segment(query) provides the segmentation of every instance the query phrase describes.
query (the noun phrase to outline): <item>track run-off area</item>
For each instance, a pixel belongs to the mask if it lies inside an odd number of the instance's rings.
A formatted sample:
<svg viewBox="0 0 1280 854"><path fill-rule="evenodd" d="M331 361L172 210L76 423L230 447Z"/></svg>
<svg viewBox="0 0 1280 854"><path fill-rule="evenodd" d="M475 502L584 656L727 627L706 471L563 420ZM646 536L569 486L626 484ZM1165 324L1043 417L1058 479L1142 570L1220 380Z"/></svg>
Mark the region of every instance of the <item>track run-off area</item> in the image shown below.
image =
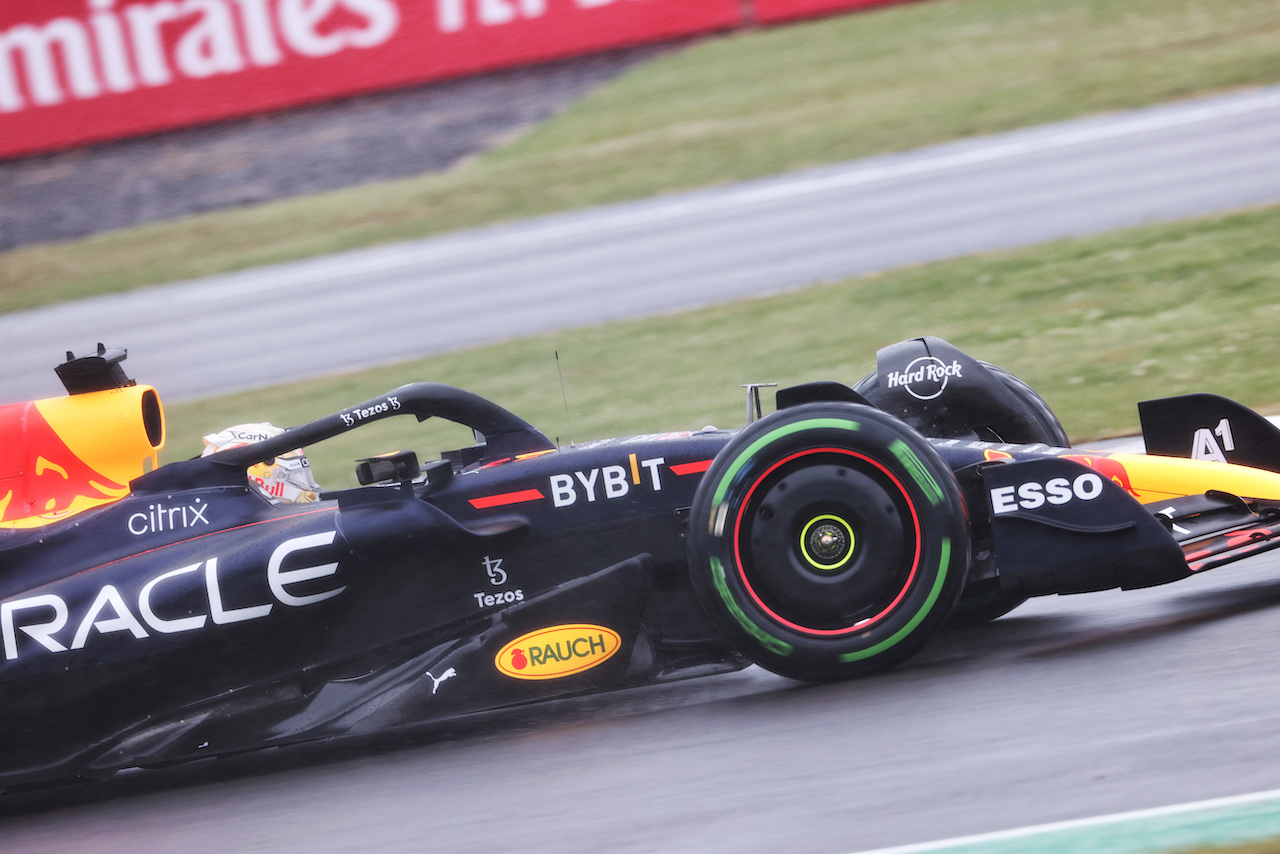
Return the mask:
<svg viewBox="0 0 1280 854"><path fill-rule="evenodd" d="M6 345L7 368L0 380L0 404L60 394L52 369L69 349L86 350L98 341L130 348L130 370L163 390L168 400L192 399L471 347L515 337L757 296L911 264L1280 201L1280 86L1240 91L971 139L742 184L575 212L3 315L0 336Z"/></svg>
<svg viewBox="0 0 1280 854"><path fill-rule="evenodd" d="M835 685L803 686L758 670L519 709L354 744L316 745L120 775L110 782L0 796L0 848L6 852L189 851L701 852L1042 851L1152 852L1280 835L1280 681L1277 677L1280 558L1271 554L1161 588L1038 599L985 627L947 630L907 665L877 677ZM61 393L51 369L68 348L84 350L98 340L130 348L129 369L176 398L191 398L479 344L508 337L791 289L873 270L1280 200L1280 88L1250 90L965 141L741 185L570 214L3 316L0 331L9 358L0 403ZM285 317L266 337L258 320Z"/></svg>

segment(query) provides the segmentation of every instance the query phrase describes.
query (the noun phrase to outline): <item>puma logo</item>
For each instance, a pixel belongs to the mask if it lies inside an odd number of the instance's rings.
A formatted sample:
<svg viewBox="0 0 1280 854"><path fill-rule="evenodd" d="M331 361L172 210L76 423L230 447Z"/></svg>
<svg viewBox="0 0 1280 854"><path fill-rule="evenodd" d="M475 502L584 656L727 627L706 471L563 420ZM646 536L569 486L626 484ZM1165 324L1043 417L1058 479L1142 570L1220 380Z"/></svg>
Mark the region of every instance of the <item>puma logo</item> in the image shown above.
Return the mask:
<svg viewBox="0 0 1280 854"><path fill-rule="evenodd" d="M456 671L453 667L449 667L441 676L437 678L429 670L425 674L433 680L433 694L434 696L441 683L452 677L457 675Z"/></svg>

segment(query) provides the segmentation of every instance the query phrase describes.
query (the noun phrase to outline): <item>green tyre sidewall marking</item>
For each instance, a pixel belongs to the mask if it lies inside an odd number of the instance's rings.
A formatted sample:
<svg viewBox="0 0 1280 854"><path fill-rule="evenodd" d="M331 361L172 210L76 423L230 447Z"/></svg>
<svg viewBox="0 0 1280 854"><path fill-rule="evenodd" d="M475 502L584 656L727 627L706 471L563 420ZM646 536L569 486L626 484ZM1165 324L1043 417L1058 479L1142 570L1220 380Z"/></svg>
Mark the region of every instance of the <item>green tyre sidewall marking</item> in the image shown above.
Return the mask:
<svg viewBox="0 0 1280 854"><path fill-rule="evenodd" d="M944 492L916 454L907 444L900 439L896 439L888 448L905 467L912 478L923 491L930 503L934 506L939 505L945 498Z"/></svg>
<svg viewBox="0 0 1280 854"><path fill-rule="evenodd" d="M951 554L951 542L949 537L945 537L940 540L941 552L938 573L930 592L922 606L908 623L887 639L865 650L844 654L838 657L843 664L866 659L879 654L895 646L914 632L919 625L932 610L943 589L948 573Z"/></svg>
<svg viewBox="0 0 1280 854"><path fill-rule="evenodd" d="M832 418L821 418L795 422L781 427L766 434L746 448L730 465L717 485L712 502L712 510L716 512L722 503L732 481L738 473L762 448L782 438L803 430L829 428L856 431L862 427L858 421ZM717 514L713 511L712 518Z"/></svg>
<svg viewBox="0 0 1280 854"><path fill-rule="evenodd" d="M710 560L714 584L719 594L729 610L741 627L771 652L780 656L789 656L793 649L792 645L772 636L755 624L744 612L733 597L728 588L723 565L719 558L712 556Z"/></svg>

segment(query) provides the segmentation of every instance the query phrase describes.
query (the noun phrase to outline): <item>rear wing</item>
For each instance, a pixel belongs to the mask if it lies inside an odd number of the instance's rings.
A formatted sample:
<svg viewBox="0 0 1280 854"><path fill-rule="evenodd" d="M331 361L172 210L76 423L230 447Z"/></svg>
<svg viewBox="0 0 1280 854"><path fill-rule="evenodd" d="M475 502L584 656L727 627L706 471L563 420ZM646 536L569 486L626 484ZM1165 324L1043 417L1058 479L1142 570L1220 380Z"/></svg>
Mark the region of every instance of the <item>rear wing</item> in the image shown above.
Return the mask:
<svg viewBox="0 0 1280 854"><path fill-rule="evenodd" d="M1148 454L1223 462L1280 472L1280 429L1267 418L1230 399L1210 394L1190 394L1180 396L1144 401L1138 404L1144 442Z"/></svg>

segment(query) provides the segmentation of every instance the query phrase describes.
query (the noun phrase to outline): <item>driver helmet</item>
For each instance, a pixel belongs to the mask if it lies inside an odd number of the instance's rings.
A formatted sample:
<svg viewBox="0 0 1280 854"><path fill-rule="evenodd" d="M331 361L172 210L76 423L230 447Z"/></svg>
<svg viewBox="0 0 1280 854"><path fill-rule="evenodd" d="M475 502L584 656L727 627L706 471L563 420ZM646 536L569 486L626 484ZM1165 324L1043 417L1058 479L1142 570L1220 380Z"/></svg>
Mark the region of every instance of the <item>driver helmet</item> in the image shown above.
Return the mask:
<svg viewBox="0 0 1280 854"><path fill-rule="evenodd" d="M256 464L248 469L249 482L276 504L316 502L320 488L314 479L305 452L300 448L275 457L272 461ZM283 434L284 430L266 422L237 425L203 437L204 447L202 457L221 451L262 441Z"/></svg>

